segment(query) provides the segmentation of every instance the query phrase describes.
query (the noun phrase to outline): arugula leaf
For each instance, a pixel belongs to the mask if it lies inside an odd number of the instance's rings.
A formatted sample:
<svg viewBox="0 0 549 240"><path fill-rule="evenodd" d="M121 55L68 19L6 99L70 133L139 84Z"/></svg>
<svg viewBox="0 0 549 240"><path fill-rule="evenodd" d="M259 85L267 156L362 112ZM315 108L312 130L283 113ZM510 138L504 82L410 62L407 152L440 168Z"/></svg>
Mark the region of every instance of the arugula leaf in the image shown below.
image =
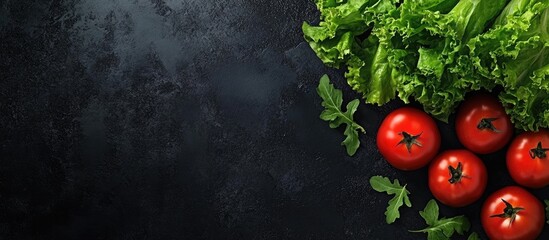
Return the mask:
<svg viewBox="0 0 549 240"><path fill-rule="evenodd" d="M476 232L472 232L474 233L471 233L469 237L468 236L467 240L480 240L480 238Z"/></svg>
<svg viewBox="0 0 549 240"><path fill-rule="evenodd" d="M549 224L549 200L545 200L546 208L545 207L546 212L547 224Z"/></svg>
<svg viewBox="0 0 549 240"><path fill-rule="evenodd" d="M429 227L419 230L410 230L410 232L420 232L428 234L428 240L449 240L454 233L456 232L461 235L468 231L470 227L470 223L466 217L462 215L450 218L444 218L439 219L439 209L438 205L435 200L430 200L423 211L420 211L420 214L425 221Z"/></svg>
<svg viewBox="0 0 549 240"><path fill-rule="evenodd" d="M346 137L342 144L346 146L347 153L351 156L355 154L360 144L358 133L358 130L365 134L365 129L353 120L353 115L357 110L359 103L358 99L353 100L346 105L347 112L343 112L341 109L343 101L341 90L334 88L333 84L331 84L328 75L323 75L320 80L317 90L318 95L323 99L322 106L326 107L320 115L321 120L329 121L329 126L332 128L336 128L343 124L347 124L344 134Z"/></svg>
<svg viewBox="0 0 549 240"><path fill-rule="evenodd" d="M412 205L408 196L411 193L406 189L406 185L401 186L397 178L393 183L386 177L378 176L374 176L370 178L370 184L373 189L379 192L385 192L390 195L394 195L394 197L388 202L388 206L385 213L386 217L386 222L389 224L394 223L396 219L400 217L399 209L404 203L407 207L411 207Z"/></svg>

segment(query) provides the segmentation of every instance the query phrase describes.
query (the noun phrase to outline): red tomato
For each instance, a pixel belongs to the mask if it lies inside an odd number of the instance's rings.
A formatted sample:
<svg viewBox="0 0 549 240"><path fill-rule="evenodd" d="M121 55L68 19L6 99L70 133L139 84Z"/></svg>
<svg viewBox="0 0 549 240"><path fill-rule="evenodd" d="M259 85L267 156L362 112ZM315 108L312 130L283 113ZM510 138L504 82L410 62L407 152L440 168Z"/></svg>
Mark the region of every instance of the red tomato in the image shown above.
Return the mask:
<svg viewBox="0 0 549 240"><path fill-rule="evenodd" d="M449 150L442 153L435 158L430 165L428 173L429 175L428 179L429 187L434 197L444 204L453 207L462 207L471 204L481 197L487 185L487 172L484 163L474 154L467 150Z"/></svg>
<svg viewBox="0 0 549 240"><path fill-rule="evenodd" d="M436 155L440 146L440 133L433 119L424 112L415 108L403 107L392 112L384 119L377 133L377 145L380 152L387 161L393 166L398 169L405 170L413 170L418 169L428 164L431 159Z"/></svg>
<svg viewBox="0 0 549 240"><path fill-rule="evenodd" d="M545 130L541 130L538 132L526 132L516 137L511 144L507 153L507 167L512 178L519 184L527 187L536 188L540 188L549 185L549 158L546 153L549 149L549 131Z"/></svg>
<svg viewBox="0 0 549 240"><path fill-rule="evenodd" d="M510 186L498 190L487 198L481 210L481 219L482 225L487 235L490 239L497 240L501 239L510 240L533 240L537 238L542 231L545 219L544 210L540 201L534 196L522 188L514 186Z"/></svg>
<svg viewBox="0 0 549 240"><path fill-rule="evenodd" d="M456 130L459 141L468 149L475 153L486 154L494 152L503 148L508 143L512 136L513 128L509 117L506 113L502 105L494 95L479 93L470 97L460 106L456 119Z"/></svg>

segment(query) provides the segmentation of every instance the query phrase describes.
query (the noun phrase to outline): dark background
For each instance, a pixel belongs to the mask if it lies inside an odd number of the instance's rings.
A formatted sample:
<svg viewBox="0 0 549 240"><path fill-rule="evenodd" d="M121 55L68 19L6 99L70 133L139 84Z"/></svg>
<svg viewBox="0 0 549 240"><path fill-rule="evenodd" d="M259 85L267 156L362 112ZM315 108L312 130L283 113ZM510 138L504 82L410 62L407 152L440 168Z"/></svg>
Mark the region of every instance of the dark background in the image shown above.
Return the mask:
<svg viewBox="0 0 549 240"><path fill-rule="evenodd" d="M344 90L345 101L359 97L346 86L342 70L329 69L321 63L303 40L300 28L303 21L318 22L318 13L312 1L306 0L118 0L59 1L1 0L0 10L0 239L420 239L426 235L406 232L425 226L418 213L432 197L427 189L425 169L413 172L403 172L393 169L381 158L375 146L376 130L385 115L403 103L395 101L382 107L361 104L355 118L368 130L361 138L362 145L355 157L348 157L340 143L343 139L342 129L334 130L318 118L322 109L315 88L320 75L328 73L337 87ZM413 207L401 209L402 218L387 226L383 215L389 196L375 192L369 187L368 178L379 174L398 179L409 185ZM484 157L490 172L488 193L511 183L504 165L504 151ZM444 216L466 214L471 220L475 231L482 232L478 218L480 202L461 209L440 208ZM451 122L438 124L443 134L443 149L459 147ZM542 198L549 197L540 190L535 192ZM549 237L547 226L544 237Z"/></svg>

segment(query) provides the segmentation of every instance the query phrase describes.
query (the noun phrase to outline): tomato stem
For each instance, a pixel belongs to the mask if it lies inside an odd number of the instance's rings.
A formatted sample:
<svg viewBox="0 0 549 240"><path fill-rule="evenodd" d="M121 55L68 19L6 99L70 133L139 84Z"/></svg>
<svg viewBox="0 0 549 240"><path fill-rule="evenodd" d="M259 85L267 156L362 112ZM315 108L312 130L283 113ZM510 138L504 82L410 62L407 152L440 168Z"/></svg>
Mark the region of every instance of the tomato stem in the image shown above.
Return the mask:
<svg viewBox="0 0 549 240"><path fill-rule="evenodd" d="M478 122L477 128L481 130L486 129L488 129L494 132L498 133L502 132L494 126L492 122L498 119L499 118L482 118L479 123Z"/></svg>
<svg viewBox="0 0 549 240"><path fill-rule="evenodd" d="M407 149L409 153L411 153L411 149L414 144L420 147L422 147L422 143L417 140L421 135L423 133L421 133L417 135L412 135L404 131L398 134L403 136L403 139L396 145L405 144Z"/></svg>
<svg viewBox="0 0 549 240"><path fill-rule="evenodd" d="M547 150L548 152L549 148L543 148L542 145L541 141L537 144L536 148L531 149L529 152L530 155L532 159L538 158L541 159L546 157L546 152Z"/></svg>
<svg viewBox="0 0 549 240"><path fill-rule="evenodd" d="M452 184L459 182L463 176L462 167L463 169L462 163L460 162L458 162L458 164L457 168L451 167L453 166L448 166L449 171L451 177L447 180Z"/></svg>
<svg viewBox="0 0 549 240"><path fill-rule="evenodd" d="M490 217L510 218L511 218L510 223L511 224L513 223L515 219L518 212L522 210L524 210L524 208L520 207L513 207L512 205L502 198L501 200L505 203L506 206L502 214L491 215Z"/></svg>

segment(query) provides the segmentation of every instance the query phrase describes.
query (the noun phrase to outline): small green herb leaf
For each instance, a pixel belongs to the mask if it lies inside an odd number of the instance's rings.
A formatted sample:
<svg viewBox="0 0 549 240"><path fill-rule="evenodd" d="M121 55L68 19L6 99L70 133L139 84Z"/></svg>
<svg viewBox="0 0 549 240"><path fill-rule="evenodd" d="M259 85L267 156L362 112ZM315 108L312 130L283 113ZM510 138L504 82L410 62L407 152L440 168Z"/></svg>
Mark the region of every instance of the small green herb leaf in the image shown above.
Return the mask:
<svg viewBox="0 0 549 240"><path fill-rule="evenodd" d="M404 204L409 207L413 206L412 205L408 196L411 193L406 189L406 185L401 186L399 182L396 178L393 183L386 177L378 176L373 176L370 180L370 184L375 191L381 192L385 192L388 194L395 196L388 202L388 206L385 213L386 217L386 222L389 224L394 223L396 219L400 217L399 208Z"/></svg>
<svg viewBox="0 0 549 240"><path fill-rule="evenodd" d="M424 219L429 227L419 230L409 231L412 232L420 232L428 234L428 240L449 240L455 232L461 235L468 231L470 227L470 223L466 217L462 215L450 218L444 218L438 219L439 215L439 209L438 205L435 200L430 200L423 211L420 211L420 214Z"/></svg>
<svg viewBox="0 0 549 240"><path fill-rule="evenodd" d="M342 144L346 146L347 153L351 156L355 154L360 144L358 133L359 129L363 133L365 132L364 128L358 124L353 120L353 116L357 109L360 101L357 99L353 100L347 104L346 111L344 113L341 109L343 101L341 90L334 88L333 84L331 84L328 75L323 75L320 80L317 90L318 95L323 99L322 104L325 108L320 115L321 120L329 121L329 126L332 128L337 128L342 124L346 124L346 128L344 134L346 137Z"/></svg>
<svg viewBox="0 0 549 240"><path fill-rule="evenodd" d="M480 238L476 232L472 232L474 233L471 233L469 237L468 236L467 240L480 240Z"/></svg>
<svg viewBox="0 0 549 240"><path fill-rule="evenodd" d="M424 210L419 212L422 217L426 222L427 225L432 226L436 224L438 220L439 214L439 208L437 203L433 200L429 201Z"/></svg>
<svg viewBox="0 0 549 240"><path fill-rule="evenodd" d="M544 200L544 201L546 205L546 209L545 207L546 212L547 224L549 224L549 200Z"/></svg>

